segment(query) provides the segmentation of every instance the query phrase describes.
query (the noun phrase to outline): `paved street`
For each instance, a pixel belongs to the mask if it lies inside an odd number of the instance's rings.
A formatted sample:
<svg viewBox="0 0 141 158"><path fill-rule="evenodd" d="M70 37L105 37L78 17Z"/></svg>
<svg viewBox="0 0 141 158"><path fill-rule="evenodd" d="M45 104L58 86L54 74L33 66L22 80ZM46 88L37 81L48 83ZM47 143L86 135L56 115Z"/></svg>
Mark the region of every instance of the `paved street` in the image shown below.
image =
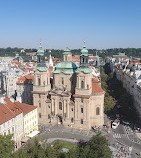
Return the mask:
<svg viewBox="0 0 141 158"><path fill-rule="evenodd" d="M93 134L94 136L94 132L90 132L86 131L76 130L71 128L67 128L62 125L50 126L42 126L44 125L40 126L40 130L42 130L41 134L39 135L39 139L40 141L51 138L62 138L71 139L82 140L86 141L90 139L92 136Z"/></svg>
<svg viewBox="0 0 141 158"><path fill-rule="evenodd" d="M67 128L62 125L50 126L40 125L42 126L39 126L41 132L38 139L42 142L48 141L46 142L51 142L56 139L53 138L60 139L61 139L64 141L76 142L82 140L86 141L90 139L95 134L93 131L87 132L89 131L83 131L70 128L71 127ZM135 135L131 128L127 126L120 124L117 129L113 130L114 129L109 130L111 132L109 133L108 133L108 129L104 129L104 127L101 131L103 135L108 138L112 147L115 147L117 143L126 147L127 148L132 147L133 149L131 154L133 158L139 158L139 156L135 153L139 153L141 149L141 140L138 139ZM117 151L118 153L118 150Z"/></svg>

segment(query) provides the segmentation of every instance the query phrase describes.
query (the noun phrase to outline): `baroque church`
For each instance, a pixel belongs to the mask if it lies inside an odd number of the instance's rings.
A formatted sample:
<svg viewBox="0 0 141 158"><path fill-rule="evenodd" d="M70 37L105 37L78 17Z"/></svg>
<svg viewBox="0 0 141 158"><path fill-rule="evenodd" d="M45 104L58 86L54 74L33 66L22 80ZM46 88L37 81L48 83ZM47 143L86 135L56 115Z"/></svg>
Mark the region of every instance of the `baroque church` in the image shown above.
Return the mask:
<svg viewBox="0 0 141 158"><path fill-rule="evenodd" d="M72 62L72 56L71 52L68 48L64 50L63 57L63 62L57 64L53 72L53 82L51 86L50 79L50 75L49 70L45 62L44 52L40 42L40 47L37 53L37 65L35 69L35 73L33 91L33 100L34 106L38 106L38 112L39 124L51 124L53 125L62 124L65 126L83 130L90 130L94 126L102 126L104 123L104 96L105 92L102 89L99 82L92 74L92 69L89 67L88 58L89 60L88 51L85 46L85 41L83 48L81 51L80 60L80 64L79 66Z"/></svg>

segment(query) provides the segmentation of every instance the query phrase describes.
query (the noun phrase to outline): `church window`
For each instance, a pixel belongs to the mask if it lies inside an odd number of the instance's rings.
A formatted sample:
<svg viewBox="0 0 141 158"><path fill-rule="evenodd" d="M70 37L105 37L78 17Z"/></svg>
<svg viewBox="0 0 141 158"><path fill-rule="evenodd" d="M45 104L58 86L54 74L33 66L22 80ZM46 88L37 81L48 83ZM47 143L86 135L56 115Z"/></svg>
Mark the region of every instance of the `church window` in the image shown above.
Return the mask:
<svg viewBox="0 0 141 158"><path fill-rule="evenodd" d="M39 103L39 107L41 108L41 103Z"/></svg>
<svg viewBox="0 0 141 158"><path fill-rule="evenodd" d="M45 87L45 80L43 83Z"/></svg>
<svg viewBox="0 0 141 158"><path fill-rule="evenodd" d="M38 86L42 85L41 84L40 78L38 78Z"/></svg>
<svg viewBox="0 0 141 158"><path fill-rule="evenodd" d="M50 119L50 114L48 114L48 119Z"/></svg>
<svg viewBox="0 0 141 158"><path fill-rule="evenodd" d="M63 86L64 84L64 78L61 78L62 84Z"/></svg>
<svg viewBox="0 0 141 158"><path fill-rule="evenodd" d="M83 90L84 86L84 81L82 79L81 83L81 87Z"/></svg>
<svg viewBox="0 0 141 158"><path fill-rule="evenodd" d="M41 118L41 113L39 113L39 118Z"/></svg>
<svg viewBox="0 0 141 158"><path fill-rule="evenodd" d="M83 119L81 119L81 124L83 124Z"/></svg>
<svg viewBox="0 0 141 158"><path fill-rule="evenodd" d="M72 117L71 119L71 123L74 123L74 119Z"/></svg>
<svg viewBox="0 0 141 158"><path fill-rule="evenodd" d="M83 56L82 60L83 58L83 64L85 60L85 59Z"/></svg>
<svg viewBox="0 0 141 158"><path fill-rule="evenodd" d="M100 108L98 106L96 109L96 115L100 115Z"/></svg>
<svg viewBox="0 0 141 158"><path fill-rule="evenodd" d="M62 110L62 104L63 103L59 102L59 109Z"/></svg>
<svg viewBox="0 0 141 158"><path fill-rule="evenodd" d="M83 108L81 108L81 113L83 113Z"/></svg>

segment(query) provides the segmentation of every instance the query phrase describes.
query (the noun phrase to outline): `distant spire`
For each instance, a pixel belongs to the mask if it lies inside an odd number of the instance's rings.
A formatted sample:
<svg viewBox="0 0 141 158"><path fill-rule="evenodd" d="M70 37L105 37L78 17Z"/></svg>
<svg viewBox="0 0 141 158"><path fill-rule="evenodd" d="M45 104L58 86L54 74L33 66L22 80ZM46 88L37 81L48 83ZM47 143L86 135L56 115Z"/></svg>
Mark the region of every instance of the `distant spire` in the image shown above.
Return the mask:
<svg viewBox="0 0 141 158"><path fill-rule="evenodd" d="M40 50L42 48L41 43L41 38L40 41Z"/></svg>
<svg viewBox="0 0 141 158"><path fill-rule="evenodd" d="M84 44L83 48L85 48L85 41L84 39Z"/></svg>

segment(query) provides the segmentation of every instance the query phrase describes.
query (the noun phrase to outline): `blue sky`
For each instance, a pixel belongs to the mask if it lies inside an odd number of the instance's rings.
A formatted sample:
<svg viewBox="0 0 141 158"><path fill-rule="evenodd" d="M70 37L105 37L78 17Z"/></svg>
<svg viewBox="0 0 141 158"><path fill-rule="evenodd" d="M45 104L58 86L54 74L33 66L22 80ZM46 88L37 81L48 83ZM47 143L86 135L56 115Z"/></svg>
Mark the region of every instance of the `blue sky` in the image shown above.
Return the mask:
<svg viewBox="0 0 141 158"><path fill-rule="evenodd" d="M83 40L86 40L86 44L87 48L105 49L108 48L122 48L133 47L137 48L141 47L141 0L0 0L0 47L14 47L35 48L39 48L39 42L41 37L42 43L44 49L50 48L59 49L63 49L67 46L72 49L77 48L82 48L83 44Z"/></svg>

